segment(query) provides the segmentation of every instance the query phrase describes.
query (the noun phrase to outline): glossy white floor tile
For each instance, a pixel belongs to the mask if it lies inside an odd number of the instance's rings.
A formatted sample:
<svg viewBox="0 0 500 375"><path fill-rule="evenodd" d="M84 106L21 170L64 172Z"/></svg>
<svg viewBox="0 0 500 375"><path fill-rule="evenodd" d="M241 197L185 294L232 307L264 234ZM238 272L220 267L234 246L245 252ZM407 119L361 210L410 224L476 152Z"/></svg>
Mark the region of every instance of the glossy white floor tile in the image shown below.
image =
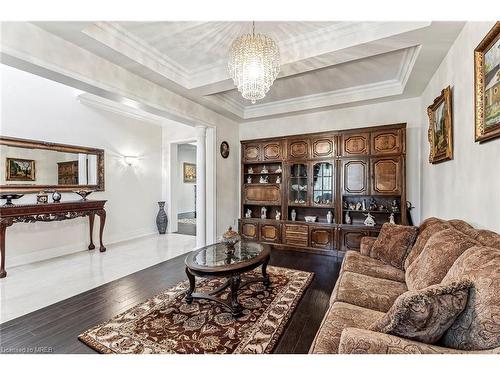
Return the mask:
<svg viewBox="0 0 500 375"><path fill-rule="evenodd" d="M81 252L48 260L20 266L7 268L8 276L0 281L0 323L10 320L119 278L193 250L195 246L195 236L172 234L150 236L107 246L107 251L101 254L98 250Z"/></svg>

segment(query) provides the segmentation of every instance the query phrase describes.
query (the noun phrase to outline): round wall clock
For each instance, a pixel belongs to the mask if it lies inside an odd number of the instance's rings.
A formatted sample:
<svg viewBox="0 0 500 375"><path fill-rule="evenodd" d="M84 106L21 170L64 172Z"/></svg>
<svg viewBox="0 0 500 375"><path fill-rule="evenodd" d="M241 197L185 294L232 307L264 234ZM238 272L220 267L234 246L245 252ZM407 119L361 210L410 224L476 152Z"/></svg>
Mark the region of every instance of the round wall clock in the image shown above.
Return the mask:
<svg viewBox="0 0 500 375"><path fill-rule="evenodd" d="M227 158L229 155L230 148L228 143L225 141L223 141L220 146L220 153L223 158Z"/></svg>

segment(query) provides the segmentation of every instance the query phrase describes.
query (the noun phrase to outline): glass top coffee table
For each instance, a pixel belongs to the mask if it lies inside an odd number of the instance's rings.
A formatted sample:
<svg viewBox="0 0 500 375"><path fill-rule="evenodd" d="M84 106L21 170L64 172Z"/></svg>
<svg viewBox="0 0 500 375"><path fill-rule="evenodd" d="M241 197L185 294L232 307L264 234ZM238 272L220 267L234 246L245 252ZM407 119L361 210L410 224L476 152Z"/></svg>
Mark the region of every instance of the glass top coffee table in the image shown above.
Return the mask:
<svg viewBox="0 0 500 375"><path fill-rule="evenodd" d="M242 311L241 306L238 301L238 291L243 287L251 283L262 282L266 287L270 285L269 275L267 273L267 266L270 259L270 246L265 244L244 240L239 242L232 248L220 243L210 245L194 251L187 256L185 260L186 270L190 285L185 297L188 304L192 303L193 299L205 299L217 302L228 308L235 317L240 315ZM211 278L227 278L226 282L218 288L207 293L195 293L195 276ZM262 277L256 278L246 278L242 282L241 275L258 267L262 265ZM230 301L215 297L228 288L230 288Z"/></svg>

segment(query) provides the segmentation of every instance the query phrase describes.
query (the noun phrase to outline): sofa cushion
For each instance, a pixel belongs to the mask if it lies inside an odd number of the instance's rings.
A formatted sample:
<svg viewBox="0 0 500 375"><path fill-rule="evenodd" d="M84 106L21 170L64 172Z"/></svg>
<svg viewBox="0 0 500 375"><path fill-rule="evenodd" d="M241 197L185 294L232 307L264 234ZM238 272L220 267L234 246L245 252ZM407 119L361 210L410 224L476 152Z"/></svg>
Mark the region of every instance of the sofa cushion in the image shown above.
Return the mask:
<svg viewBox="0 0 500 375"><path fill-rule="evenodd" d="M473 284L470 290L466 307L443 337L442 341L445 346L457 349L470 350L480 350L500 347L500 249L481 246L477 246L469 249L460 256L452 266L443 280L443 284L466 277L472 280Z"/></svg>
<svg viewBox="0 0 500 375"><path fill-rule="evenodd" d="M450 228L450 224L443 220L437 218L431 217L422 222L419 228L418 235L415 242L413 246L410 250L405 260L404 269L407 269L412 262L419 256L430 237L434 234L440 231Z"/></svg>
<svg viewBox="0 0 500 375"><path fill-rule="evenodd" d="M387 313L373 324L369 329L378 332L390 334L429 344L435 343L442 337L445 332L453 323L459 314L464 310L467 300L469 288L472 284L469 280L466 279L448 284L437 284L418 291L408 291L399 296Z"/></svg>
<svg viewBox="0 0 500 375"><path fill-rule="evenodd" d="M388 311L397 297L407 291L406 284L396 281L383 279L356 273L345 271L341 273L337 283L336 294L334 302L343 302L370 309L384 312Z"/></svg>
<svg viewBox="0 0 500 375"><path fill-rule="evenodd" d="M370 254L371 249L376 240L376 237L372 237L366 236L361 238L360 247L360 254L364 255L369 256Z"/></svg>
<svg viewBox="0 0 500 375"><path fill-rule="evenodd" d="M386 264L379 260L366 256L354 251L348 251L344 258L343 270L384 279L392 280L400 282L405 282L405 275L404 271L390 265Z"/></svg>
<svg viewBox="0 0 500 375"><path fill-rule="evenodd" d="M477 242L473 240L468 236L453 228L449 228L436 233L431 236L425 245L421 253L407 269L405 275L405 279L409 290L417 290L425 288L431 285L440 283L457 258L466 250L477 244Z"/></svg>
<svg viewBox="0 0 500 375"><path fill-rule="evenodd" d="M362 328L366 329L384 314L380 312L341 302L335 302L329 309L325 315L318 332L310 349L310 353L322 354L333 353L337 353L341 334L343 329L347 327Z"/></svg>
<svg viewBox="0 0 500 375"><path fill-rule="evenodd" d="M370 257L381 260L383 262L397 268L403 269L404 265L404 261L408 252L411 248L415 240L417 233L417 227L400 225L387 223L384 223L379 234L379 235L371 248Z"/></svg>

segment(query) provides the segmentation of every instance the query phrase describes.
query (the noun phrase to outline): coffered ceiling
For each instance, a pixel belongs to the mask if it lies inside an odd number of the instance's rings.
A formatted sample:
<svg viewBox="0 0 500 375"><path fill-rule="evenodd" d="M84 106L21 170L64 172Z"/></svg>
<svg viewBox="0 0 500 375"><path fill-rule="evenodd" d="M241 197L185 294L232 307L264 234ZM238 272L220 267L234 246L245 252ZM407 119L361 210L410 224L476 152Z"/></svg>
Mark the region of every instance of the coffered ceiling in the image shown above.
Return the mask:
<svg viewBox="0 0 500 375"><path fill-rule="evenodd" d="M278 43L281 54L281 70L279 76L264 99L253 104L241 97L227 74L227 57L231 42L238 36L251 30L251 22L36 22L38 26L109 60L137 74L238 121L252 120L272 116L280 116L294 112L314 111L406 97L419 96L444 57L463 26L464 22L256 22L256 31L270 36Z"/></svg>

